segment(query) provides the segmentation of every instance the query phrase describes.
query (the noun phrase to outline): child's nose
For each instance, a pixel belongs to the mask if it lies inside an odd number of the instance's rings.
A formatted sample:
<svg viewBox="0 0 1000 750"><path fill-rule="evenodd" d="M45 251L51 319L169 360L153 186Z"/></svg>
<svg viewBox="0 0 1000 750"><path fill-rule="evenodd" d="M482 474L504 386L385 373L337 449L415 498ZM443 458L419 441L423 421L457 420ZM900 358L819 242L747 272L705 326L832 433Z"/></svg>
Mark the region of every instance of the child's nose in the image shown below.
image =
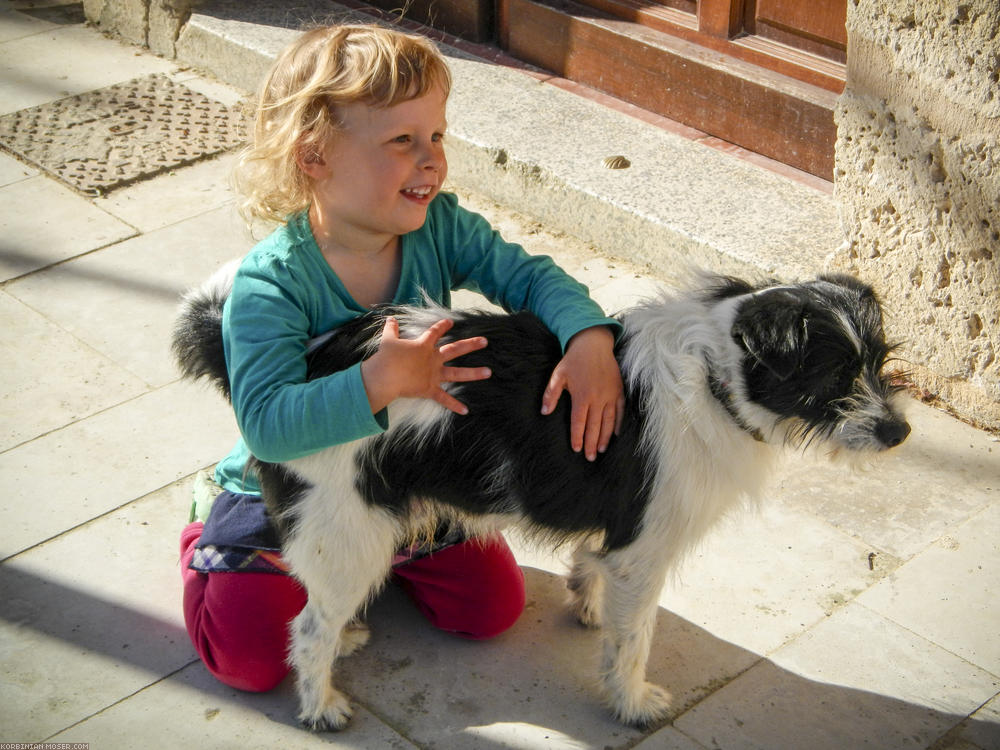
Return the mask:
<svg viewBox="0 0 1000 750"><path fill-rule="evenodd" d="M431 169L440 170L445 163L445 158L444 151L440 143L433 142L426 145L421 156L420 167L427 169Z"/></svg>

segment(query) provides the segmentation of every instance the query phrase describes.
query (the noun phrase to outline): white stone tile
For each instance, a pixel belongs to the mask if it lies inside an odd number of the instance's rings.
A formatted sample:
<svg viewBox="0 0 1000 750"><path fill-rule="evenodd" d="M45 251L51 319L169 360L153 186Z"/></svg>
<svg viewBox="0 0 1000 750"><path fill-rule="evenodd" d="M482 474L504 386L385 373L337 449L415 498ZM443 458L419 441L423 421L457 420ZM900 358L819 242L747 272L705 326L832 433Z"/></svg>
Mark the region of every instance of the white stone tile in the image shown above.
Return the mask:
<svg viewBox="0 0 1000 750"><path fill-rule="evenodd" d="M767 749L805 747L816 750L864 747L885 748L929 746L997 692L997 678L856 604L847 606L711 696L675 722L677 729L711 747Z"/></svg>
<svg viewBox="0 0 1000 750"><path fill-rule="evenodd" d="M235 155L226 154L218 158L205 160L112 192L106 196L95 200L95 204L110 214L137 228L142 232L150 232L198 215L232 202L234 197L230 184L230 176L235 160Z"/></svg>
<svg viewBox="0 0 1000 750"><path fill-rule="evenodd" d="M24 279L8 286L6 290L97 350L152 385L159 386L176 380L179 374L169 349L180 293L206 279L219 266L246 253L253 241L243 232L231 206L226 206L116 245Z"/></svg>
<svg viewBox="0 0 1000 750"><path fill-rule="evenodd" d="M96 207L88 200L45 176L37 176L0 187L0 233L5 238L0 254L0 281L10 279L135 235L134 229Z"/></svg>
<svg viewBox="0 0 1000 750"><path fill-rule="evenodd" d="M41 740L121 700L197 659L183 624L178 546L179 532L185 523L191 500L190 481L177 483L0 564L0 589L4 606L0 621L5 700L0 701L0 721L6 735Z"/></svg>
<svg viewBox="0 0 1000 750"><path fill-rule="evenodd" d="M38 170L4 153L0 153L0 187L21 181L39 174Z"/></svg>
<svg viewBox="0 0 1000 750"><path fill-rule="evenodd" d="M9 364L0 380L0 452L28 440L145 392L147 388L143 382L47 320L5 292L0 292L0 318L5 322L0 334L0 357Z"/></svg>
<svg viewBox="0 0 1000 750"><path fill-rule="evenodd" d="M913 431L903 445L887 453L865 470L855 471L835 463L804 461L790 463L781 476L780 493L789 503L818 516L877 549L907 560L996 500L1000 487L1000 444L987 433L977 430L937 410L911 401L907 414Z"/></svg>
<svg viewBox="0 0 1000 750"><path fill-rule="evenodd" d="M0 114L12 112L157 72L167 72L176 68L172 63L119 42L106 38L93 29L83 25L54 26L42 32L12 40L0 45Z"/></svg>
<svg viewBox="0 0 1000 750"><path fill-rule="evenodd" d="M989 750L993 748L1000 748L1000 695L997 695L971 716L956 733L960 741L973 743L974 747L983 750Z"/></svg>
<svg viewBox="0 0 1000 750"><path fill-rule="evenodd" d="M870 571L868 560L869 549L822 521L766 498L760 512L738 512L723 521L680 567L677 576L669 580L660 598L662 606L724 640L761 655L767 655L867 589L895 565L892 559L882 555Z"/></svg>
<svg viewBox="0 0 1000 750"><path fill-rule="evenodd" d="M80 742L107 750L132 750L141 736L141 746L150 750L175 750L180 747L243 750L247 748L343 748L347 750L415 750L415 746L363 708L357 708L349 728L337 733L311 733L297 724L295 696L289 679L269 693L257 694L241 692L227 687L213 679L199 663L194 665L53 737L52 742Z"/></svg>
<svg viewBox="0 0 1000 750"><path fill-rule="evenodd" d="M641 731L618 724L600 701L596 680L600 645L599 635L576 624L565 608L565 585L562 578L533 568L525 568L528 599L524 614L511 630L485 643L465 641L433 630L398 590L391 586L371 608L368 619L374 636L368 647L342 662L340 683L353 698L420 745L443 747L627 747L642 737ZM659 613L648 678L672 690L677 712L709 693L712 685L727 681L748 668L757 657L722 642L666 612Z"/></svg>
<svg viewBox="0 0 1000 750"><path fill-rule="evenodd" d="M668 726L656 732L635 746L636 750L703 750L704 746L694 741L672 726Z"/></svg>
<svg viewBox="0 0 1000 750"><path fill-rule="evenodd" d="M4 533L0 541L0 560L49 539L215 462L228 452L238 435L231 409L213 389L179 382L147 394L19 446L0 455L0 515L4 520Z"/></svg>
<svg viewBox="0 0 1000 750"><path fill-rule="evenodd" d="M973 517L967 524L948 534L859 598L860 603L980 667L1000 676L1000 500L986 510Z"/></svg>
<svg viewBox="0 0 1000 750"><path fill-rule="evenodd" d="M16 12L11 9L8 3L4 2L0 6L0 45L17 39L53 29L55 25L49 22Z"/></svg>

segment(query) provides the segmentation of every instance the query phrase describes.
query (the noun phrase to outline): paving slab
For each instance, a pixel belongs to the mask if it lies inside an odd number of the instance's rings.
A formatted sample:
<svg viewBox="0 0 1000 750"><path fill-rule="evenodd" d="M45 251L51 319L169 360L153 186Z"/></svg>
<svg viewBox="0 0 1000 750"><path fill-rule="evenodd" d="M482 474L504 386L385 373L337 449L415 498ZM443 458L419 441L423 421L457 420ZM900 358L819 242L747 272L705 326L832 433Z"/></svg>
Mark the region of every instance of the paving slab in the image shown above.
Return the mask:
<svg viewBox="0 0 1000 750"><path fill-rule="evenodd" d="M704 750L705 746L696 742L675 728L668 726L654 733L635 746L636 750Z"/></svg>
<svg viewBox="0 0 1000 750"><path fill-rule="evenodd" d="M349 731L340 733L312 733L300 727L295 719L295 697L290 679L268 694L250 694L231 689L216 681L199 662L130 696L127 700L113 705L51 738L50 742L88 742L91 748L135 748L138 738L145 750L175 750L179 747L205 747L214 750L245 750L249 748L291 748L306 750L313 748L342 748L346 750L414 750L418 748L364 708L357 708Z"/></svg>
<svg viewBox="0 0 1000 750"><path fill-rule="evenodd" d="M214 462L231 448L237 434L231 409L209 388L178 382L140 396L0 454L0 516L6 519L4 536L0 540L0 561L128 503Z"/></svg>
<svg viewBox="0 0 1000 750"><path fill-rule="evenodd" d="M0 6L0 43L4 43L50 30L54 28L56 24L21 13L15 12L11 9L11 4L5 0Z"/></svg>
<svg viewBox="0 0 1000 750"><path fill-rule="evenodd" d="M0 291L0 317L4 322L0 335L0 355L6 363L18 363L5 372L0 399L0 452L146 392L147 384L5 292Z"/></svg>
<svg viewBox="0 0 1000 750"><path fill-rule="evenodd" d="M773 749L803 747L814 749L927 747L997 693L999 679L857 604L850 604L729 684L675 722L678 729L709 747Z"/></svg>
<svg viewBox="0 0 1000 750"><path fill-rule="evenodd" d="M1000 443L997 438L961 422L938 410L912 401L907 414L913 431L904 444L868 465L854 468L841 464L807 460L788 464L780 477L780 490L796 507L819 516L880 552L885 552L902 560L908 560L945 534L965 523L971 516L1000 499Z"/></svg>
<svg viewBox="0 0 1000 750"><path fill-rule="evenodd" d="M0 643L4 666L0 722L5 739L40 741L126 698L197 659L183 625L177 541L191 503L190 482L176 483L24 553L0 566Z"/></svg>
<svg viewBox="0 0 1000 750"><path fill-rule="evenodd" d="M971 518L966 524L940 538L932 546L858 597L858 602L995 675L1000 675L1000 568L994 563L1000 555L1000 505L992 505Z"/></svg>
<svg viewBox="0 0 1000 750"><path fill-rule="evenodd" d="M77 193L43 176L39 175L0 187L0 234L3 238L0 248L0 281L6 281L138 234L135 229L98 208Z"/></svg>
<svg viewBox="0 0 1000 750"><path fill-rule="evenodd" d="M176 67L175 63L138 51L133 47L107 39L82 25L51 26L35 34L24 36L5 43L0 48L0 115L111 85L142 75L169 72ZM66 49L74 49L72 64L67 66ZM0 36L6 27L5 18L0 18Z"/></svg>
<svg viewBox="0 0 1000 750"><path fill-rule="evenodd" d="M235 158L231 152L216 158L205 160L114 191L95 200L95 204L110 214L135 227L142 233L155 231L222 206L233 204L234 197L229 178ZM242 227L234 222L232 228L234 237L242 235Z"/></svg>
<svg viewBox="0 0 1000 750"><path fill-rule="evenodd" d="M403 596L390 588L370 610L371 644L343 663L341 683L352 697L424 747L629 747L642 737L644 732L619 725L600 701L597 683L600 642L598 632L582 628L567 611L564 578L530 564L517 549L518 558L525 572L528 600L524 614L510 630L489 642L467 642L431 629ZM679 713L757 662L757 656L720 640L667 611L661 610L656 625L648 678L672 691L675 711Z"/></svg>
<svg viewBox="0 0 1000 750"><path fill-rule="evenodd" d="M0 153L0 187L15 183L28 178L39 174L38 170L4 153Z"/></svg>
<svg viewBox="0 0 1000 750"><path fill-rule="evenodd" d="M759 511L738 512L724 521L679 568L676 577L669 581L661 594L660 605L722 639L763 656L771 653L824 619L893 570L898 563L883 555L870 570L868 555L871 549L816 517L788 507L777 498L765 496Z"/></svg>
<svg viewBox="0 0 1000 750"><path fill-rule="evenodd" d="M139 236L82 258L46 270L6 286L6 291L154 387L174 382L180 375L170 355L170 338L181 293L202 281L223 264L244 254L253 244L231 204L225 204L220 208Z"/></svg>

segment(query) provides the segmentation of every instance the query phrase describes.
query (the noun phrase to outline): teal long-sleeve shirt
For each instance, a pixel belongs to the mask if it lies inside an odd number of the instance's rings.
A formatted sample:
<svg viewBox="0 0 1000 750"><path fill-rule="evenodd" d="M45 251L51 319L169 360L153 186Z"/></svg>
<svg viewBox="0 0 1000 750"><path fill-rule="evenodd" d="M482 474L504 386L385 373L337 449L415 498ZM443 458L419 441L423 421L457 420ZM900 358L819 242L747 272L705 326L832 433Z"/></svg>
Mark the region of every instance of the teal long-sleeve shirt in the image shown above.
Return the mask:
<svg viewBox="0 0 1000 750"><path fill-rule="evenodd" d="M260 493L256 479L244 470L250 453L267 462L281 462L384 431L388 426L385 410L372 415L358 365L330 376L306 382L306 352L309 340L369 311L354 300L323 256L312 235L306 212L301 212L256 246L241 263L223 314L223 336L234 410L242 438L216 469L217 482L234 492ZM590 299L586 288L560 269L548 256L531 256L518 245L505 242L483 217L459 207L454 195L442 192L430 205L424 226L401 237L402 272L393 304L421 304L425 296L448 308L451 290L462 288L477 291L506 310L531 309L553 332L564 347L578 331L597 325L619 326Z"/></svg>

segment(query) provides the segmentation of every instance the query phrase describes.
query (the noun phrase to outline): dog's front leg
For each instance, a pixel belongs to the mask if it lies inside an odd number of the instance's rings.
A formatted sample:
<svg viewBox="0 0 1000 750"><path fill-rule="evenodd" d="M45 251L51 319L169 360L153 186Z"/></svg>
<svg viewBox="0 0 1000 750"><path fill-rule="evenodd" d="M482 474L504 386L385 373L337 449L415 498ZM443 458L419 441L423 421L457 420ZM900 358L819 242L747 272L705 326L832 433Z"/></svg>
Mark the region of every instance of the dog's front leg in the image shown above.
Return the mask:
<svg viewBox="0 0 1000 750"><path fill-rule="evenodd" d="M663 565L652 564L648 558L642 559L630 550L608 553L602 560L606 582L603 611L603 634L602 675L603 687L610 705L617 718L625 724L644 726L664 719L669 712L671 697L667 691L646 681L646 669L656 617L659 594L665 575Z"/></svg>
<svg viewBox="0 0 1000 750"><path fill-rule="evenodd" d="M292 623L289 662L295 671L300 705L299 720L313 730L343 729L353 715L347 696L333 686L334 660L357 649L367 638L367 631L353 621L383 584L389 572L399 530L397 524L389 514L369 507L360 497L345 490L335 502L317 492L302 498L293 531L286 541L284 554L293 572L307 590L308 602Z"/></svg>
<svg viewBox="0 0 1000 750"><path fill-rule="evenodd" d="M333 669L334 663L341 650L341 627L336 624L341 618L335 614L323 613L311 598L303 610L293 621L289 661L296 673L296 684L300 705L299 720L310 729L318 731L343 729L354 713L346 696L333 686Z"/></svg>

